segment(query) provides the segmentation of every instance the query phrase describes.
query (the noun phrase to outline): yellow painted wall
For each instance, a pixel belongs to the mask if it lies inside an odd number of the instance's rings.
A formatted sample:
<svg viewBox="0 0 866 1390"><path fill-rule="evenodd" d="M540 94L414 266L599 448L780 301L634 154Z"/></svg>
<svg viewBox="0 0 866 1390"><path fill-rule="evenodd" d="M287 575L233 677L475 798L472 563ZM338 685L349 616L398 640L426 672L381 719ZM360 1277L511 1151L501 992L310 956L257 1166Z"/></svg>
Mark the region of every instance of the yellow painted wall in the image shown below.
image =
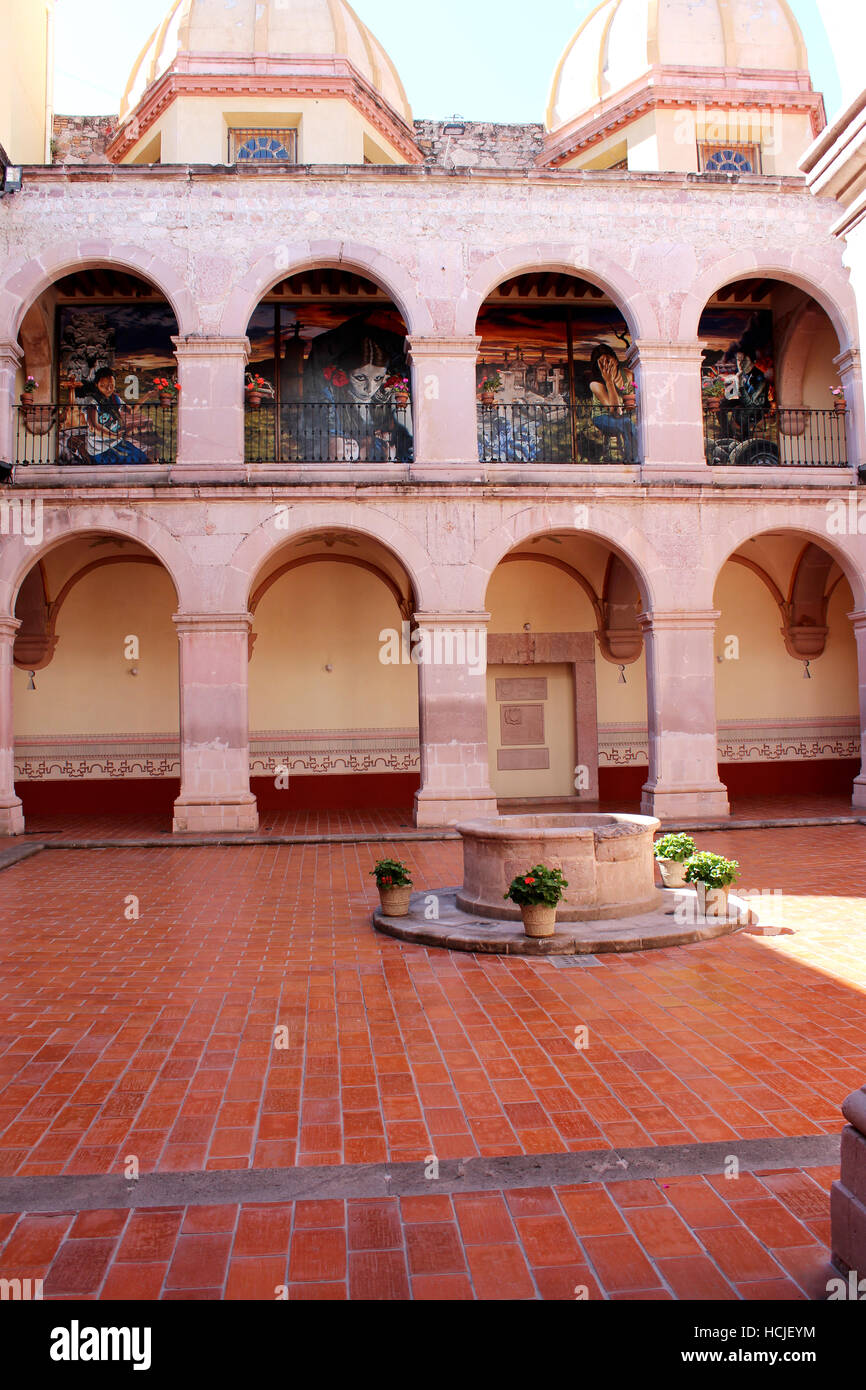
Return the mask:
<svg viewBox="0 0 866 1390"><path fill-rule="evenodd" d="M489 666L487 674L488 704L488 749L491 785L499 798L537 797L562 797L575 795L575 719L573 667L563 665L534 665L531 669L521 666ZM502 747L500 705L496 698L496 680L528 677L547 680L548 697L544 704L544 745L549 755L549 769L499 770L498 751ZM541 701L516 701L501 702L537 704Z"/></svg>
<svg viewBox="0 0 866 1390"><path fill-rule="evenodd" d="M123 162L134 163L152 146L157 135L161 138L161 163L225 164L228 159L228 132L230 128L250 127L299 128L298 161L302 164L363 164L366 151L372 163L377 149L381 148L388 163L406 163L405 159L365 117L348 100L333 98L292 98L286 101L246 96L242 98L198 96L180 96L146 132Z"/></svg>
<svg viewBox="0 0 866 1390"><path fill-rule="evenodd" d="M417 667L384 665L380 661L380 631L391 628L400 634L402 620L393 595L377 576L359 568L321 562L288 572L265 594L257 609L253 631L257 634L250 670L250 727L254 732L341 729L418 728Z"/></svg>
<svg viewBox="0 0 866 1390"><path fill-rule="evenodd" d="M701 113L685 108L660 107L630 121L625 130L630 170L696 172L698 168L698 144L761 145L761 171L768 175L797 175L799 159L813 139L808 114L797 113L711 108ZM624 133L620 130L564 166L575 168L605 168L613 158L611 151L622 143Z"/></svg>
<svg viewBox="0 0 866 1390"><path fill-rule="evenodd" d="M547 564L528 560L501 564L492 577L486 600L491 614L490 633L522 632L527 621L535 632L595 631L597 624L592 604L583 590L569 575ZM626 668L626 685L621 685L619 667L605 660L596 646L596 679L599 723L645 723L647 713L645 650L638 661ZM603 580L596 561L582 570L598 591Z"/></svg>
<svg viewBox="0 0 866 1390"><path fill-rule="evenodd" d="M58 644L51 664L35 674L36 691L29 691L27 671L14 670L14 728L18 737L68 734L173 733L178 730L178 674L177 641L172 615L178 610L173 586L165 571L154 565L125 564L103 567L84 577L71 591L61 609L57 626ZM140 658L129 662L124 655L124 640L131 633L139 637ZM140 671L136 678L129 674L132 665Z"/></svg>
<svg viewBox="0 0 866 1390"><path fill-rule="evenodd" d="M45 163L50 159L48 144L51 133L53 89L53 30L54 0L0 0L0 142L13 162L18 164Z"/></svg>
<svg viewBox="0 0 866 1390"><path fill-rule="evenodd" d="M853 630L846 616L854 607L850 586L843 580L832 595L828 616L830 631L824 656L811 662L812 680L803 679L804 665L787 654L780 631L781 621L779 610L764 582L746 567L731 562L722 569L714 600L722 615L716 627L716 653L723 656L729 635L739 639L739 659L717 662L717 716L720 721L740 719L776 720L858 716L856 648Z"/></svg>

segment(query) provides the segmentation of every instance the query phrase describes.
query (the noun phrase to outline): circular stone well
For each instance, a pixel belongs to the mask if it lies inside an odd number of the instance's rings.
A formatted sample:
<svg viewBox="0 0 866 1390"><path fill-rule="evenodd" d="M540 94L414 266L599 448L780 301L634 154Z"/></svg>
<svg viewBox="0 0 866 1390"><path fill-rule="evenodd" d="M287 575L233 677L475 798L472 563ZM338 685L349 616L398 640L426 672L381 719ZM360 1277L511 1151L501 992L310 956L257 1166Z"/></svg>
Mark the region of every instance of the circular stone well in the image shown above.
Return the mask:
<svg viewBox="0 0 866 1390"><path fill-rule="evenodd" d="M520 920L520 909L504 897L513 878L537 864L560 869L569 886L557 910L558 923L628 917L657 911L663 898L654 883L653 839L661 824L653 817L618 814L571 814L502 816L463 823L456 827L463 839L464 881L455 901L460 910L477 916L508 921Z"/></svg>

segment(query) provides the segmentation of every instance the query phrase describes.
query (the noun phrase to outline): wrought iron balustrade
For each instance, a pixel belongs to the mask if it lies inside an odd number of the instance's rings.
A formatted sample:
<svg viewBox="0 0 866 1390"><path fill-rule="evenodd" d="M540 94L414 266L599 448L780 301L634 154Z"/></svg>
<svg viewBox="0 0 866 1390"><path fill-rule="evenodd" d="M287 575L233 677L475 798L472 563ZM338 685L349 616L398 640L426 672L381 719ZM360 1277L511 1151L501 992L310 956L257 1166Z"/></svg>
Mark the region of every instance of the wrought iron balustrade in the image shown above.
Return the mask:
<svg viewBox="0 0 866 1390"><path fill-rule="evenodd" d="M16 462L18 466L65 465L82 467L135 466L173 463L176 458L177 406L154 403L124 403L120 409L109 413L90 399L72 402L21 404L15 408Z"/></svg>
<svg viewBox="0 0 866 1390"><path fill-rule="evenodd" d="M290 402L279 405L267 400L257 407L247 403L245 415L245 458L250 463L292 462L407 463L413 460L412 408L385 403Z"/></svg>
<svg viewBox="0 0 866 1390"><path fill-rule="evenodd" d="M842 467L848 464L846 423L847 413L841 410L810 409L803 407L748 407L721 399L718 406L704 406L704 431L707 462L712 466L815 467Z"/></svg>
<svg viewBox="0 0 866 1390"><path fill-rule="evenodd" d="M607 464L612 463L634 464L640 461L636 411L581 404L572 409L568 404L511 403L478 406L478 459L485 463Z"/></svg>

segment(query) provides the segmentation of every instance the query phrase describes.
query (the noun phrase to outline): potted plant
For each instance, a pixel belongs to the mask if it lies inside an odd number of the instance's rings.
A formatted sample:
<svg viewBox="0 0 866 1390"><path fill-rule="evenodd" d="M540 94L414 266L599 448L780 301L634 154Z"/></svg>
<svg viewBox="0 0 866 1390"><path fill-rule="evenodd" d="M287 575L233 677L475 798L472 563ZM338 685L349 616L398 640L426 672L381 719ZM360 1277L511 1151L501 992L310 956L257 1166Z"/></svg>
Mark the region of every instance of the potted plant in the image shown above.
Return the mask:
<svg viewBox="0 0 866 1390"><path fill-rule="evenodd" d="M492 406L495 401L495 393L502 389L502 380L498 373L495 373L486 377L482 380L480 389L481 393L481 404L484 406Z"/></svg>
<svg viewBox="0 0 866 1390"><path fill-rule="evenodd" d="M717 375L703 391L704 406L712 413L718 413L725 394L726 386L724 379Z"/></svg>
<svg viewBox="0 0 866 1390"><path fill-rule="evenodd" d="M686 865L685 882L694 884L697 892L699 909L701 916L726 919L729 889L739 876L739 863L710 852L702 852L694 855Z"/></svg>
<svg viewBox="0 0 866 1390"><path fill-rule="evenodd" d="M833 397L834 408L840 413L844 413L847 408L847 404L843 388L839 387L831 387L830 392Z"/></svg>
<svg viewBox="0 0 866 1390"><path fill-rule="evenodd" d="M175 378L170 379L162 377L154 378L153 384L159 395L159 399L160 405L166 407L174 404L180 392L180 386Z"/></svg>
<svg viewBox="0 0 866 1390"><path fill-rule="evenodd" d="M696 852L696 843L689 835L682 833L669 833L655 843L654 851L664 885L668 888L682 887L686 881L686 864Z"/></svg>
<svg viewBox="0 0 866 1390"><path fill-rule="evenodd" d="M259 375L250 373L245 377L245 389L249 406L256 408L261 406L263 397L274 398L274 388L267 380Z"/></svg>
<svg viewBox="0 0 866 1390"><path fill-rule="evenodd" d="M403 917L408 915L412 888L412 880L408 870L402 862L388 859L378 861L370 875L375 877L379 891L382 911L387 917Z"/></svg>
<svg viewBox="0 0 866 1390"><path fill-rule="evenodd" d="M527 936L537 938L554 936L555 931L556 909L568 885L560 870L538 865L514 878L504 897L520 907L525 932Z"/></svg>
<svg viewBox="0 0 866 1390"><path fill-rule="evenodd" d="M394 391L394 403L399 408L404 408L408 407L410 400L410 383L408 378L399 375L390 377L386 383L386 388L390 389Z"/></svg>
<svg viewBox="0 0 866 1390"><path fill-rule="evenodd" d="M32 407L34 403L33 399L35 391L38 387L38 383L33 377L28 375L25 382L20 398L21 404L24 406Z"/></svg>

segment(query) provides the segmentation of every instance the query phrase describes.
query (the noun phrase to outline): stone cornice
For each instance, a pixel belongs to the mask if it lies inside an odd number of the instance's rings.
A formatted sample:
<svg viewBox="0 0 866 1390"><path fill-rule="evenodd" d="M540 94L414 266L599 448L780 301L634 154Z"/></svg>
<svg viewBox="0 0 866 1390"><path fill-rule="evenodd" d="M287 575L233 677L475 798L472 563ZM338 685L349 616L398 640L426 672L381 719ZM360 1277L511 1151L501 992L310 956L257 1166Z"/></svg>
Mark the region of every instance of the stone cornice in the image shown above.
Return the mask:
<svg viewBox="0 0 866 1390"><path fill-rule="evenodd" d="M692 631L713 630L722 613L718 610L684 610L682 611L661 611L643 612L638 615L638 623L645 633L667 631Z"/></svg>
<svg viewBox="0 0 866 1390"><path fill-rule="evenodd" d="M231 632L248 634L254 621L252 613L201 613L197 614L179 613L173 616L173 621L179 634L202 632Z"/></svg>
<svg viewBox="0 0 866 1390"><path fill-rule="evenodd" d="M406 341L412 358L460 358L467 357L476 358L483 339L477 336L468 337L452 338L408 337Z"/></svg>
<svg viewBox="0 0 866 1390"><path fill-rule="evenodd" d="M13 644L17 633L21 626L21 621L11 616L5 615L0 615L0 642L5 642L9 644Z"/></svg>
<svg viewBox="0 0 866 1390"><path fill-rule="evenodd" d="M414 617L415 624L419 627L477 627L486 626L489 622L492 615L488 612L478 612L456 611L454 612L415 612Z"/></svg>
<svg viewBox="0 0 866 1390"><path fill-rule="evenodd" d="M789 80L802 75L779 72L753 73L749 71L725 73L723 81L719 81L719 69L693 67L654 68L630 88L604 101L546 137L543 162L555 166L574 158L647 111L664 107L701 108L707 110L740 110L747 108L786 112L807 112L811 119L813 134L818 137L826 122L822 95L811 89L808 74L804 74L806 86Z"/></svg>
<svg viewBox="0 0 866 1390"><path fill-rule="evenodd" d="M248 338L223 338L215 336L212 337L171 337L177 356L202 357L233 357L242 356L247 362L250 352L250 342Z"/></svg>
<svg viewBox="0 0 866 1390"><path fill-rule="evenodd" d="M250 71L242 71L244 59L232 58L231 70L220 69L220 63L202 57L201 62L216 71L195 71L189 64L196 55L187 55L183 70L171 69L151 85L105 150L108 158L116 163L123 160L178 97L192 95L204 96L271 97L282 100L300 98L348 100L410 164L420 164L423 159L412 130L348 59L286 56L283 60L250 61Z"/></svg>

